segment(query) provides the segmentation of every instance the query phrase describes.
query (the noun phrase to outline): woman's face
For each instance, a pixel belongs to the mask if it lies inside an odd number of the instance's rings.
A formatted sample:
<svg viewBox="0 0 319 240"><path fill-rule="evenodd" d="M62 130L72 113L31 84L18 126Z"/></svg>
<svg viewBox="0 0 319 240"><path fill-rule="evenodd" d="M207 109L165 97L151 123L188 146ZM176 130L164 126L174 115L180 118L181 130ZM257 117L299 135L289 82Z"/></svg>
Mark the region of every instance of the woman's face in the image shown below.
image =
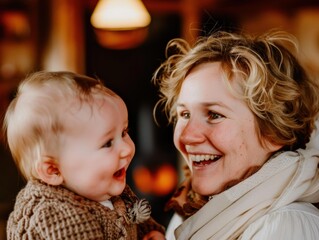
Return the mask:
<svg viewBox="0 0 319 240"><path fill-rule="evenodd" d="M210 195L218 193L224 190L225 185L242 178L250 167L261 166L275 150L280 148L265 141L265 147L261 145L260 141L257 136L255 117L245 102L241 99L237 98L230 92L222 78L223 71L219 62L202 64L194 68L185 79L182 85L180 93L177 100L177 121L174 134L174 141L175 145L186 161L192 172L192 186L194 191L202 195ZM232 87L238 90L238 79L234 78L231 82Z"/></svg>

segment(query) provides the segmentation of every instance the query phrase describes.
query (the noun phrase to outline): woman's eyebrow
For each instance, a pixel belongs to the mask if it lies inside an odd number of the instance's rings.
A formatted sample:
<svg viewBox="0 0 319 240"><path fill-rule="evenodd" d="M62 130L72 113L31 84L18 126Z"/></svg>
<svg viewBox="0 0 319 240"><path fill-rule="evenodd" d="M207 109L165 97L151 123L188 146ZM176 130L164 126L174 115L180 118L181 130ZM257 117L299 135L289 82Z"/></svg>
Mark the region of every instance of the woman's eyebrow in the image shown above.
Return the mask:
<svg viewBox="0 0 319 240"><path fill-rule="evenodd" d="M218 102L200 102L200 105L202 105L206 107L218 106L221 107L225 108L230 110L230 107L226 105L222 102L220 101L216 101ZM177 102L176 107L185 107L187 106L183 103L178 103Z"/></svg>

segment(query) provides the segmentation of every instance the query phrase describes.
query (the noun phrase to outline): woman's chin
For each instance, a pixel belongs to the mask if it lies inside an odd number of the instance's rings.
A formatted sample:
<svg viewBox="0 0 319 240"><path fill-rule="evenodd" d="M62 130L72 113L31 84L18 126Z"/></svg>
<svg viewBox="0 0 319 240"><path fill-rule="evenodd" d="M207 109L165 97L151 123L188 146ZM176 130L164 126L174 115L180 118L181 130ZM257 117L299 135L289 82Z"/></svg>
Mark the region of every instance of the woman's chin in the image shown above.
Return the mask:
<svg viewBox="0 0 319 240"><path fill-rule="evenodd" d="M199 194L203 196L208 196L213 195L215 191L214 190L211 186L208 185L210 184L205 184L203 187L203 183L202 180L195 181L197 180L193 179L192 182L192 187L193 191L194 191ZM208 186L205 186L206 185Z"/></svg>

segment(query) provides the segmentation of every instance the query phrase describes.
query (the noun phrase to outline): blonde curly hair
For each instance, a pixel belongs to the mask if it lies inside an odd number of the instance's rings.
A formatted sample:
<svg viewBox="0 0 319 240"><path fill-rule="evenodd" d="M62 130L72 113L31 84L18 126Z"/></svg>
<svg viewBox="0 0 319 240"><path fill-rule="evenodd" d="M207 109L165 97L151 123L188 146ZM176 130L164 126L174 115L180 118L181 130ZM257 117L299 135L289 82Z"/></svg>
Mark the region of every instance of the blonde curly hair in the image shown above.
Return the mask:
<svg viewBox="0 0 319 240"><path fill-rule="evenodd" d="M282 145L284 150L294 150L298 148L304 148L310 137L319 109L319 87L318 82L308 76L304 68L297 59L298 47L296 39L286 32L273 30L260 36L256 36L220 31L206 37L200 37L192 48L184 39L174 39L169 42L166 49L166 59L156 71L152 79L153 83L159 87L160 98L154 109L154 116L158 107L162 106L170 124L175 122L176 116L176 110L175 105L185 78L194 67L206 62L220 62L225 74L227 84L230 88L229 82L235 74L240 76L240 86L243 92L242 97L255 115L258 128L259 139L263 138L275 144Z"/></svg>

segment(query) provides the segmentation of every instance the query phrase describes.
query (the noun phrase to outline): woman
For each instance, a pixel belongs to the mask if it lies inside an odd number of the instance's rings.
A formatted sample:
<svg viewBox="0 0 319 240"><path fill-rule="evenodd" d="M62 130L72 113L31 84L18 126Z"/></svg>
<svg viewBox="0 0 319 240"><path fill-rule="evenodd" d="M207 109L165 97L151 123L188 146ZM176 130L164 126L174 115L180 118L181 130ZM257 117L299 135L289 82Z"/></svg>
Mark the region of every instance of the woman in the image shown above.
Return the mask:
<svg viewBox="0 0 319 240"><path fill-rule="evenodd" d="M172 238L174 228L180 224L175 231L176 239L314 239L319 239L319 211L312 203L319 203L319 151L311 147L305 148L315 127L315 122L319 109L318 83L309 77L294 55L296 44L293 37L283 32L272 31L262 36L256 37L224 32L218 32L208 37L202 37L192 49L185 41L178 39L173 40L168 44L167 53L172 53L155 73L153 80L159 86L161 97L158 106L162 104L170 122L174 124L174 144L185 160L189 168L189 175L167 206L174 208L177 213L167 231L167 240Z"/></svg>

